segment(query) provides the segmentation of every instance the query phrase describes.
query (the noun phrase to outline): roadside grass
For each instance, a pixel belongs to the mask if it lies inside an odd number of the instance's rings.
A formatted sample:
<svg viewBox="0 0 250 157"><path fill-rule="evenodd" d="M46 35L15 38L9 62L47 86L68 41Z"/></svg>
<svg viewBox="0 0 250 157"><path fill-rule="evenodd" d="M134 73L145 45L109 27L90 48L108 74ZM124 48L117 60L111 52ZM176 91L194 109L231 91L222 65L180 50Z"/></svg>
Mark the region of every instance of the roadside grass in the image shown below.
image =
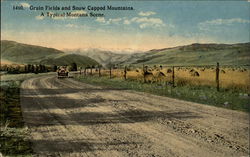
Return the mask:
<svg viewBox="0 0 250 157"><path fill-rule="evenodd" d="M215 69L210 68L184 67L180 68L176 67L174 73L175 77L175 81L178 82L178 81L189 85L196 86L211 86L215 87L216 85L215 77L216 75ZM249 91L250 89L250 83L249 85L250 79L250 70L242 68L243 69L233 69L233 70L229 68L220 68L221 71L219 75L220 83L220 87L230 89L239 89L243 91ZM171 82L172 80L172 68L168 67L169 68L163 68L162 70L151 67L149 69L152 74L152 77L148 80L158 82L157 80L159 79L165 82ZM135 69L132 68L127 71L127 78L135 80L143 80L142 67L141 69L139 68ZM112 76L119 78L123 78L124 73L124 69L115 69L113 70L112 71ZM108 76L109 74L109 70L102 70L102 75L104 75ZM190 71L195 71L200 76L192 76ZM160 77L157 75L161 72L165 76ZM97 72L93 72L93 74L97 74Z"/></svg>
<svg viewBox="0 0 250 157"><path fill-rule="evenodd" d="M225 89L221 88L219 92L217 91L215 87L202 85L198 85L200 86L188 85L178 86L174 88L172 86L165 83L142 83L141 81L131 80L125 80L118 78L101 77L93 76L83 76L75 75L75 79L86 83L103 86L110 87L118 89L126 89L155 94L157 95L170 97L188 101L200 103L219 107L247 112L249 112L249 108L250 102L249 94L244 90L236 89L238 90L229 89Z"/></svg>
<svg viewBox="0 0 250 157"><path fill-rule="evenodd" d="M28 133L28 128L24 126L21 109L20 102L20 87L21 81L10 81L6 82L1 81L0 102L1 105L0 108L0 153L4 156L31 156L32 154L31 144L28 139L29 131Z"/></svg>

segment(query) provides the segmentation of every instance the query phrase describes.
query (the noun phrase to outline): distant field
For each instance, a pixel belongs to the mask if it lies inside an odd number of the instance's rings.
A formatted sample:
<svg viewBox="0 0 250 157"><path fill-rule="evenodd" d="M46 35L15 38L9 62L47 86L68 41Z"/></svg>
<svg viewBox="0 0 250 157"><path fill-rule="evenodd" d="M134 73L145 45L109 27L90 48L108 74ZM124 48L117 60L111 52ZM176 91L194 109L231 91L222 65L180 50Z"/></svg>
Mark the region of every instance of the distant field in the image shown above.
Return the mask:
<svg viewBox="0 0 250 157"><path fill-rule="evenodd" d="M13 62L7 60L1 59L1 65L6 65L17 64Z"/></svg>
<svg viewBox="0 0 250 157"><path fill-rule="evenodd" d="M215 79L216 75L215 68L193 67L175 67L174 69L175 81L175 85L178 86L192 85L197 86L208 86L215 87L216 83ZM241 90L249 92L250 88L250 69L242 67L240 68L220 68L219 79L221 89L222 88L228 89ZM172 67L163 67L162 69L156 68L157 69L152 68L148 68L149 73L146 77L146 82L154 83L172 83L173 70ZM126 76L128 80L132 80L143 81L144 77L143 76L142 68L128 68ZM122 78L124 77L124 69L115 69L111 71L113 77ZM101 70L102 75L109 76L109 70ZM93 74L98 74L98 71L93 71Z"/></svg>

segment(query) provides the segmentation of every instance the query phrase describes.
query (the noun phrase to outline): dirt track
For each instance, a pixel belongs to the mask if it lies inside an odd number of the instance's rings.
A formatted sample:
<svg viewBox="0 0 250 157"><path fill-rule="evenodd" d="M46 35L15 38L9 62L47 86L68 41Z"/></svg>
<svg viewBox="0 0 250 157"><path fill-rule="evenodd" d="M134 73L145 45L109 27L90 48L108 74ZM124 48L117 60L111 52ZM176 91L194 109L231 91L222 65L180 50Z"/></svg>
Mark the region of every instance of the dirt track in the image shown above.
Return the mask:
<svg viewBox="0 0 250 157"><path fill-rule="evenodd" d="M34 150L37 156L104 156L108 157L125 156L156 156L173 157L177 156L186 157L204 157L208 156L212 157L247 156L249 149L249 117L246 113L228 110L174 99L126 90L117 90L93 86L75 81L72 79L58 79L54 76L49 75L24 81L22 85L21 96L21 103L23 111L24 119L31 132L31 138Z"/></svg>

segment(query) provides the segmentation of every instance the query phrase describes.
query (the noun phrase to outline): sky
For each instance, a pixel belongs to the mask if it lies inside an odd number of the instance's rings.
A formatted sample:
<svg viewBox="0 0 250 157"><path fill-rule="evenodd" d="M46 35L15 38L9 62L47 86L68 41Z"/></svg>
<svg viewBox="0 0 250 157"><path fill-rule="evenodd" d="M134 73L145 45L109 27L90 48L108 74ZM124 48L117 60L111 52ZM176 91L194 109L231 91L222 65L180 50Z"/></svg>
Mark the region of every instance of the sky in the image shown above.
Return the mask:
<svg viewBox="0 0 250 157"><path fill-rule="evenodd" d="M250 2L246 1L150 1L56 1L13 1L1 0L1 40L11 40L28 44L50 47L62 50L67 49L88 49L95 48L123 52L142 51L186 45L194 43L226 43L228 44L250 42ZM73 14L88 14L92 13L105 15L103 17L47 17L47 13L54 14L62 14L69 11ZM108 10L107 6L114 6L133 7L133 10ZM60 10L45 10L45 6L58 6ZM90 9L93 7L103 7L104 5L105 10L96 11ZM23 10L16 10L12 8L16 6L23 6ZM73 10L73 6L80 8L85 7L85 10ZM44 7L44 10L33 10L34 7ZM61 10L64 7L68 7L69 5L71 10ZM45 16L41 16L43 12Z"/></svg>

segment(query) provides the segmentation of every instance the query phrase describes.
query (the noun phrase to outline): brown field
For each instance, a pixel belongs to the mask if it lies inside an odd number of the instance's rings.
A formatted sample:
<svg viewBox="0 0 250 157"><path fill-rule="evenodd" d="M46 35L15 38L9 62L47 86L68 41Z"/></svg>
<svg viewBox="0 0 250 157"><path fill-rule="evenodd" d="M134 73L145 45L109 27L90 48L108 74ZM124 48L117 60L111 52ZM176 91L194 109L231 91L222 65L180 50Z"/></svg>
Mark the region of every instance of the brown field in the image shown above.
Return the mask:
<svg viewBox="0 0 250 157"><path fill-rule="evenodd" d="M215 87L216 83L215 79L216 75L215 68L185 67L175 67L174 71L175 79L175 83L177 86L190 85L200 85L211 86ZM239 89L250 90L250 70L243 68L220 68L219 78L220 82L220 87L225 88ZM149 83L157 82L161 83L166 82L171 83L173 74L172 71L172 67L167 67L160 69L147 68L149 73L145 78L146 82L151 82ZM144 81L142 68L127 69L127 74L126 76L128 80ZM112 69L112 77L124 78L124 69ZM101 70L101 76L109 76L109 70ZM98 74L98 70L92 70L93 74L96 75ZM86 73L90 73L89 69Z"/></svg>
<svg viewBox="0 0 250 157"><path fill-rule="evenodd" d="M15 63L10 61L1 59L1 65L8 65L15 64Z"/></svg>
<svg viewBox="0 0 250 157"><path fill-rule="evenodd" d="M210 86L215 87L216 85L215 77L216 77L215 67L206 68L202 67L174 67L175 84L176 86L193 85L200 86L198 85L206 86ZM219 79L220 87L224 88L237 89L241 89L249 91L250 89L250 69L241 67L233 67L231 68L220 68ZM172 75L173 77L172 67L163 67L162 69L153 67L148 67L147 72L148 72L145 77L145 81L151 83L157 82L158 83L172 83ZM129 80L144 81L143 72L142 68L127 68L127 72L126 77ZM17 64L2 64L1 67L2 70L6 70L7 68L12 69L17 69L21 72L25 71L25 65ZM124 69L112 69L112 77L119 78L124 78ZM101 76L109 76L109 70L101 69ZM92 69L92 74L98 75L98 69ZM87 71L88 75L90 72L90 68Z"/></svg>

